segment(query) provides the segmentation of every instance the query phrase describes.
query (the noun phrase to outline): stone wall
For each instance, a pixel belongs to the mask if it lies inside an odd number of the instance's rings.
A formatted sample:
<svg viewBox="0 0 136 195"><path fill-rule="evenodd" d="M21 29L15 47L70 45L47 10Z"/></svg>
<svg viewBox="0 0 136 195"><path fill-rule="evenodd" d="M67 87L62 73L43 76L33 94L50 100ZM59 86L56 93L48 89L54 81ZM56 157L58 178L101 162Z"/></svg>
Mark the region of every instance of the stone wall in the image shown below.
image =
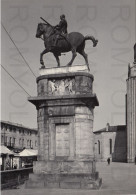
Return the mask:
<svg viewBox="0 0 136 195"><path fill-rule="evenodd" d="M93 160L94 156L94 151L93 144L94 146L93 131L93 120L94 118L93 113L93 109L85 106L76 106L75 111L75 134L76 140L75 138L76 144L76 158L82 159L83 158L87 159L88 157L90 160L90 156Z"/></svg>
<svg viewBox="0 0 136 195"><path fill-rule="evenodd" d="M118 130L116 133L114 145L114 148L112 156L112 160L115 162L127 162L127 135L126 128L124 128L124 131L120 130L122 131Z"/></svg>

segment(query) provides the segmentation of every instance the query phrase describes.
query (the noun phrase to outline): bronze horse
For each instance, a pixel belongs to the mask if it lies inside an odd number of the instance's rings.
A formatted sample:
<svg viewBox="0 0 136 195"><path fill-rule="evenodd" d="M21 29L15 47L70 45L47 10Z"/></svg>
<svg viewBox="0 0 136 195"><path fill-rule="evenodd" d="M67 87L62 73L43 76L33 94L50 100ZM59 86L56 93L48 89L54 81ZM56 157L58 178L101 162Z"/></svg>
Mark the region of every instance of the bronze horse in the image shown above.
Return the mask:
<svg viewBox="0 0 136 195"><path fill-rule="evenodd" d="M98 41L92 36L86 36L84 37L81 33L77 32L72 32L66 35L60 36L60 40L58 40L57 45L54 47L53 45L56 37L55 30L53 27L48 24L43 23L39 23L37 28L36 37L39 38L43 35L44 44L46 49L40 54L40 63L42 64L42 68L45 68L43 60L43 55L49 52L52 52L54 55L58 64L58 67L60 67L60 63L59 56L63 53L67 52L72 51L72 57L71 61L67 64L67 66L71 66L74 60L77 55L76 52L77 52L83 56L85 60L87 67L88 65L88 70L90 70L89 67L88 59L87 55L84 51L85 45L85 40L91 40L93 43L93 47L95 47L97 45ZM64 37L65 36L67 37Z"/></svg>

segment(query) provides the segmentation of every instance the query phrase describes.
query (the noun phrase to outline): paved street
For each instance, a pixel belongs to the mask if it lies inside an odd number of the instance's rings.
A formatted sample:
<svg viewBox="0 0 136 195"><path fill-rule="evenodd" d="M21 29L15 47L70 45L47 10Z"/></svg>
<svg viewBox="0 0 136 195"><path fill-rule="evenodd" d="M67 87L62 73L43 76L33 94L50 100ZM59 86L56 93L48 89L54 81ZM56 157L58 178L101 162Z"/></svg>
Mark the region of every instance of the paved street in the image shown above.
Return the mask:
<svg viewBox="0 0 136 195"><path fill-rule="evenodd" d="M97 169L100 173L100 177L102 177L102 186L100 190L92 190L66 189L25 189L24 185L20 186L20 188L19 189L5 190L2 191L1 195L108 195L115 194L113 195L120 194L128 194L128 195L132 194L136 194L136 165L132 164L122 163L112 163L108 166L106 162L104 163L99 163L101 162L97 163Z"/></svg>

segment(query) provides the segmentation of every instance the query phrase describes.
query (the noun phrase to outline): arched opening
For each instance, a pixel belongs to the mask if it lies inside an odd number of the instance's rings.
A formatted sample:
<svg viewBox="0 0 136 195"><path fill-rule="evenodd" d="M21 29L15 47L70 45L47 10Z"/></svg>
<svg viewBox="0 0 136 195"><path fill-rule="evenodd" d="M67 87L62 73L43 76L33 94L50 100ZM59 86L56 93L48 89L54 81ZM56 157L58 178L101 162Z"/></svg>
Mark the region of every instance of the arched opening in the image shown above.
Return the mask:
<svg viewBox="0 0 136 195"><path fill-rule="evenodd" d="M98 139L98 154L100 154L101 150L100 141Z"/></svg>
<svg viewBox="0 0 136 195"><path fill-rule="evenodd" d="M1 144L4 144L4 136L2 134L1 139Z"/></svg>
<svg viewBox="0 0 136 195"><path fill-rule="evenodd" d="M112 139L109 139L110 150L110 154L112 154Z"/></svg>

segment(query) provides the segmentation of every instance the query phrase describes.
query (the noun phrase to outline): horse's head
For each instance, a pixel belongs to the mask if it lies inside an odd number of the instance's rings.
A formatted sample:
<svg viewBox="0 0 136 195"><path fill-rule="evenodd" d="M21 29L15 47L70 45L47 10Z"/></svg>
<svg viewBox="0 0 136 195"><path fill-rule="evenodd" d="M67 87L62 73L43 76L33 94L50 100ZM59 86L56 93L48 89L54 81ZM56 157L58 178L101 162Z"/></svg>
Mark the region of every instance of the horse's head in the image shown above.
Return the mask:
<svg viewBox="0 0 136 195"><path fill-rule="evenodd" d="M49 25L44 23L39 23L37 27L36 37L39 38L40 38L42 34L46 34L44 35L49 36L50 33L53 32L53 28Z"/></svg>
<svg viewBox="0 0 136 195"><path fill-rule="evenodd" d="M40 38L41 36L45 31L45 24L41 23L39 23L37 27L36 38Z"/></svg>

